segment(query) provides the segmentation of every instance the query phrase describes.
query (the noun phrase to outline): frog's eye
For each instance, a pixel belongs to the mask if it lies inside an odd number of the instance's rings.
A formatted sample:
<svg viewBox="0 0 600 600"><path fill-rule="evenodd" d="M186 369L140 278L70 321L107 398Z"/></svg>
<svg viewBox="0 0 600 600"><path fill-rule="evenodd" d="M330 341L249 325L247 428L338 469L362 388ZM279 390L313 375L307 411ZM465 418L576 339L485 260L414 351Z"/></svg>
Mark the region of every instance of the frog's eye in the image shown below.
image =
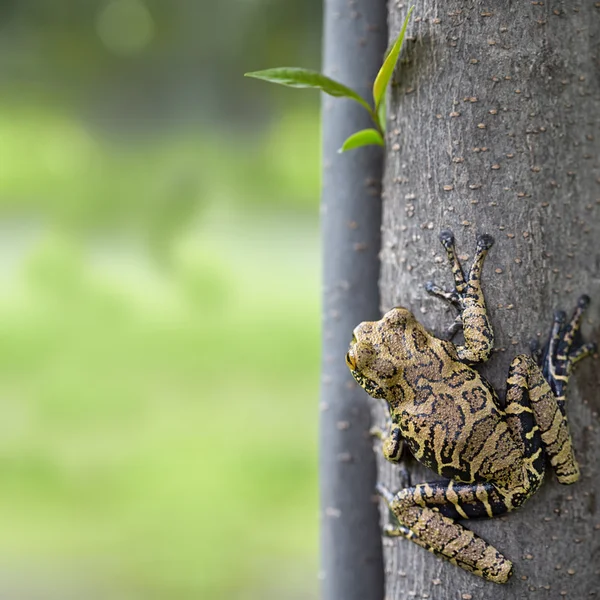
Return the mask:
<svg viewBox="0 0 600 600"><path fill-rule="evenodd" d="M347 365L352 371L356 370L356 361L354 355L350 350L346 355L345 359Z"/></svg>

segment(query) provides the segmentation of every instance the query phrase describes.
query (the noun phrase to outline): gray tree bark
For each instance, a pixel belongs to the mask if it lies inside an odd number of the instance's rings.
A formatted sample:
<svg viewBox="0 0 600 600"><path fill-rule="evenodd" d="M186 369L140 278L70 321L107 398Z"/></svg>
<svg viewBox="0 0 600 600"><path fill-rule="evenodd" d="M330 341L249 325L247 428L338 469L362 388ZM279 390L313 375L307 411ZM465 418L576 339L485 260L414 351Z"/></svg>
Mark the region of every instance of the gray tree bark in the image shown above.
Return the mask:
<svg viewBox="0 0 600 600"><path fill-rule="evenodd" d="M381 184L383 153L378 147L363 148L341 155L337 152L346 137L358 130L371 126L367 112L355 102L323 96L323 184L322 207L323 271L323 338L320 437L321 575L323 600L380 600L383 596L383 566L377 506L373 500L376 466L369 435L370 413L366 394L356 387L344 361L353 329L360 320L377 317L380 303L378 289L381 212ZM324 72L369 98L372 83L382 62L387 42L386 6L384 0L325 0Z"/></svg>
<svg viewBox="0 0 600 600"><path fill-rule="evenodd" d="M528 352L528 340L548 333L556 308L573 309L581 292L592 297L583 332L588 340L600 341L600 182L599 145L600 84L598 74L600 31L600 3L559 1L482 3L474 0L421 0L415 10L397 79L390 96L386 172L384 176L381 291L383 312L396 305L408 306L430 330L441 332L451 323L455 312L425 293L423 285L428 279L451 286L450 271L437 235L442 228L454 230L460 256L474 255L476 233L487 232L497 239L484 267L484 288L495 331L497 352L481 370L503 396L508 365L515 354ZM506 586L489 583L439 559L404 539L385 542L386 598L476 599L585 598L600 594L600 394L600 371L597 360L586 359L571 378L567 411L583 477L574 486L559 486L549 468L543 488L518 511L501 518L465 523L515 562L515 574ZM390 3L390 37L397 35L409 4ZM379 459L380 478L394 489L400 487L398 469ZM433 479L431 471L409 462L413 483Z"/></svg>

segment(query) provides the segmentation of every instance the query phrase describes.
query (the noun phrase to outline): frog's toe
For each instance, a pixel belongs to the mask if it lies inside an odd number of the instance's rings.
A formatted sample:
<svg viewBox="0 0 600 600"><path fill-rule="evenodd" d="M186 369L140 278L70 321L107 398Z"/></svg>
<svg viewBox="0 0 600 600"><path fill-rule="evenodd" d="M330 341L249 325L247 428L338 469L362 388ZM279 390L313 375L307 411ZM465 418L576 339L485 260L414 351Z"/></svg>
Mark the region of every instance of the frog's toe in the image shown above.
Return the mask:
<svg viewBox="0 0 600 600"><path fill-rule="evenodd" d="M572 367L582 359L595 353L597 347L592 343L587 343L583 341L580 328L584 311L590 301L589 296L585 295L580 296L572 316L568 320L565 311L559 310L554 313L553 323L549 338L544 349L543 358L537 362L542 368L544 376L557 396L563 397Z"/></svg>
<svg viewBox="0 0 600 600"><path fill-rule="evenodd" d="M566 320L566 312L562 310L556 310L554 314L554 322L558 324L563 324Z"/></svg>
<svg viewBox="0 0 600 600"><path fill-rule="evenodd" d="M590 356L596 354L598 350L598 345L594 342L590 342L585 344L584 344L577 350L576 354L585 354L585 356Z"/></svg>
<svg viewBox="0 0 600 600"><path fill-rule="evenodd" d="M592 343L586 343L581 345L574 350L570 351L568 358L571 367L577 363L582 359L586 357L595 355L598 349L596 343L590 342Z"/></svg>
<svg viewBox="0 0 600 600"><path fill-rule="evenodd" d="M530 354L539 366L542 359L542 350L538 339L534 338L529 341Z"/></svg>
<svg viewBox="0 0 600 600"><path fill-rule="evenodd" d="M477 244L478 248L483 250L487 250L492 247L495 241L493 236L484 233L477 236Z"/></svg>
<svg viewBox="0 0 600 600"><path fill-rule="evenodd" d="M400 463L398 468L400 483L400 488L403 489L411 487L411 479L410 472L404 463Z"/></svg>
<svg viewBox="0 0 600 600"><path fill-rule="evenodd" d="M583 309L587 308L590 302L590 298L588 295L584 294L579 297L578 302L578 307L579 307Z"/></svg>
<svg viewBox="0 0 600 600"><path fill-rule="evenodd" d="M452 303L456 305L460 305L460 299L458 294L455 290L451 291L447 291L436 284L432 281L427 281L425 285L425 290L431 295L435 296Z"/></svg>
<svg viewBox="0 0 600 600"><path fill-rule="evenodd" d="M382 483L378 482L376 485L376 490L377 494L381 496L385 500L388 505L392 503L394 499L393 493Z"/></svg>
<svg viewBox="0 0 600 600"><path fill-rule="evenodd" d="M454 233L450 230L442 230L439 235L439 239L442 244L445 248L454 246L455 241Z"/></svg>

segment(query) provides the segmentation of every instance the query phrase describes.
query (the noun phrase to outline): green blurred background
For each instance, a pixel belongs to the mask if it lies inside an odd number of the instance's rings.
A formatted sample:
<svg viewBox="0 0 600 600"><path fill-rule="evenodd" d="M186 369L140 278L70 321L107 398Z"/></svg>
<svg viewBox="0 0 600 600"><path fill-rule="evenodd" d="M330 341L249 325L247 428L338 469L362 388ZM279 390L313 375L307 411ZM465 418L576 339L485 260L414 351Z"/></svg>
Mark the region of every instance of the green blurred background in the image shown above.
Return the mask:
<svg viewBox="0 0 600 600"><path fill-rule="evenodd" d="M241 77L245 71L284 65L320 67L321 2L263 0L0 0L0 599L301 599L317 597L317 522L316 437L319 334L319 243L318 239L319 155L318 94L284 89Z"/></svg>

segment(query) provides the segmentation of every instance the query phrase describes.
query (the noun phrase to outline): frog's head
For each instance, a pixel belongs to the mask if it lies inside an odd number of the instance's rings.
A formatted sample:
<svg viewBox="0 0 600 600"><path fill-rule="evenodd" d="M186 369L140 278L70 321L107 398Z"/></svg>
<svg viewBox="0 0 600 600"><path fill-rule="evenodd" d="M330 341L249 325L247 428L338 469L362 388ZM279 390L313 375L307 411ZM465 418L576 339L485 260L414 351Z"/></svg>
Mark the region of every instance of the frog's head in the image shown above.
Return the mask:
<svg viewBox="0 0 600 600"><path fill-rule="evenodd" d="M346 358L346 362L354 378L372 397L388 399L395 395L402 376L403 367L416 361L420 352L425 350L431 338L425 329L420 325L411 312L404 308L398 307L389 311L379 321L362 323L355 328Z"/></svg>

